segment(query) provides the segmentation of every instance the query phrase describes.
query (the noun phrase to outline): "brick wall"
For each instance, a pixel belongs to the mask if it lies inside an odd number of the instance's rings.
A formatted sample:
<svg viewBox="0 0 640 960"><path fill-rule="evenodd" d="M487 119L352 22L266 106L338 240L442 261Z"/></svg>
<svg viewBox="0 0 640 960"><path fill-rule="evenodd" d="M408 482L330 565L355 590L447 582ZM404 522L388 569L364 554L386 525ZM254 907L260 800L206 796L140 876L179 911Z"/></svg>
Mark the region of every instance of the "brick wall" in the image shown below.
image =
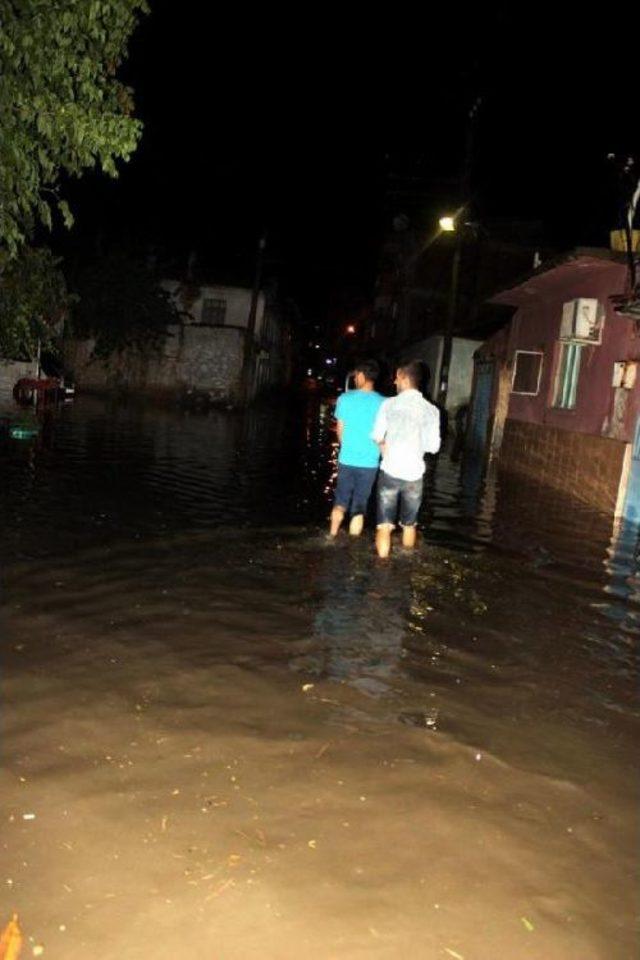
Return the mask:
<svg viewBox="0 0 640 960"><path fill-rule="evenodd" d="M507 418L500 455L499 473L526 480L528 484L554 490L571 501L576 501L594 510L612 515L615 510L626 444L620 441Z"/></svg>

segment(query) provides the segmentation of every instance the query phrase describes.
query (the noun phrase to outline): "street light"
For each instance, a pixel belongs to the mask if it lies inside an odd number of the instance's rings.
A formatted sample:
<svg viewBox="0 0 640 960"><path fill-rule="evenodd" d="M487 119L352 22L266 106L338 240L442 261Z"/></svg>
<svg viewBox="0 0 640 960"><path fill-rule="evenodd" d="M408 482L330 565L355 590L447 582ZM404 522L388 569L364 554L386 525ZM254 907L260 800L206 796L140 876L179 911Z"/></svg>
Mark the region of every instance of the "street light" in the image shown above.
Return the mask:
<svg viewBox="0 0 640 960"><path fill-rule="evenodd" d="M351 335L355 334L356 330L355 325L351 324L346 327L346 334Z"/></svg>
<svg viewBox="0 0 640 960"><path fill-rule="evenodd" d="M451 271L451 276L449 300L444 330L443 346L440 364L439 382L437 395L439 404L445 409L447 399L449 376L449 371L452 355L454 327L458 296L458 289L462 244L462 230L457 229L457 222L460 216L466 210L464 205L453 215L446 215L440 218L439 223L440 228L443 232L455 234Z"/></svg>

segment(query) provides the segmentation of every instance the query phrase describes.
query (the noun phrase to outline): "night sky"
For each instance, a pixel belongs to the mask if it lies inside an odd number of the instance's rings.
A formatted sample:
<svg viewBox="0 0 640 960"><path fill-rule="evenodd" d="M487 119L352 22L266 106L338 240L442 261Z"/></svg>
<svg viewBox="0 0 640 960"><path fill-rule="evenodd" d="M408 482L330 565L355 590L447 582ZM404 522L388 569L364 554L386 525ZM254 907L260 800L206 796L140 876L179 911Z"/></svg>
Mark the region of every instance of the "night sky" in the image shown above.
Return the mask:
<svg viewBox="0 0 640 960"><path fill-rule="evenodd" d="M116 183L90 174L71 190L78 222L72 244L86 251L98 233L110 244L124 241L141 249L154 242L162 258L181 261L196 248L202 272L249 280L257 235L264 225L268 231L269 267L308 309L322 311L336 290L370 291L380 239L392 216L407 209L424 224L457 200L468 108L481 95L472 176L473 215L482 221L502 217L540 220L549 245L605 244L616 211L609 151L640 156L637 82L632 84L633 25L617 13L609 27L581 18L563 22L534 4L513 12L500 3L469 14L458 5L449 13L391 5L385 8L299 7L291 10L232 8L189 0L152 0L152 11L135 34L124 76L135 87L137 112L145 124L143 143ZM389 195L390 173L414 191L413 200Z"/></svg>

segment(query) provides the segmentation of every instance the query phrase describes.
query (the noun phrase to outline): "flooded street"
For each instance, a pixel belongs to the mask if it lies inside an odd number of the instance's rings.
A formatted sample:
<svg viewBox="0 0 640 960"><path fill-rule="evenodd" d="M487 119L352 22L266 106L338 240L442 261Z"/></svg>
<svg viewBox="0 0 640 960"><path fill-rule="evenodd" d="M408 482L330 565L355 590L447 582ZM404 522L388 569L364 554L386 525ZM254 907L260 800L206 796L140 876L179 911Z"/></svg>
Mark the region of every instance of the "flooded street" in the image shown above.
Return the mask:
<svg viewBox="0 0 640 960"><path fill-rule="evenodd" d="M371 523L361 541L325 542L335 451L328 410L315 406L193 416L82 399L60 412L36 441L0 440L0 499L3 571L0 925L18 911L27 940L25 957L38 945L51 960L215 960L353 960L413 956L422 960L634 960L638 949L637 684L640 571L636 534L613 538L610 523L506 489L441 455L431 474L419 550L380 562L373 553Z"/></svg>

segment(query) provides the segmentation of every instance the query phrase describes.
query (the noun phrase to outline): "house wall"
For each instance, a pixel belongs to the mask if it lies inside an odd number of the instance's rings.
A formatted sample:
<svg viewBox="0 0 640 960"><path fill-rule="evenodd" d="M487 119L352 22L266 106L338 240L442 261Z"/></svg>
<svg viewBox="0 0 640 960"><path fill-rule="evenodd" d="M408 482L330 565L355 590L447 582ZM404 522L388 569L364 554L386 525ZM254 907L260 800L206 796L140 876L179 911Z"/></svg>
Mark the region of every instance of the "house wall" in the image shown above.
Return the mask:
<svg viewBox="0 0 640 960"><path fill-rule="evenodd" d="M573 261L540 276L503 297L505 303L514 292L520 304L509 326L488 340L477 353L478 359L495 359L494 391L489 449L499 454L499 468L504 476L512 476L567 497L569 503L578 501L594 510L612 515L620 510L628 471L629 448L640 412L640 373L633 389L613 389L612 382L615 362L640 359L640 337L632 320L614 313L609 298L625 289L626 269L621 263L593 259L588 262ZM606 309L601 345L583 346L575 409L567 410L552 407L560 350L559 335L563 303L578 297L595 297ZM514 395L510 390L516 350L540 351L544 355L540 387L537 396Z"/></svg>
<svg viewBox="0 0 640 960"><path fill-rule="evenodd" d="M617 398L612 385L614 362L640 358L640 338L631 319L615 314L608 298L621 290L625 274L622 266L605 262L603 268L591 267L581 271L576 265L566 265L563 277L558 279L535 301L518 309L511 323L506 350L506 363L512 368L516 350L541 350L544 354L540 389L537 396L510 395L507 418L523 422L545 424L558 429L631 440L637 416L640 412L640 376L634 390L621 390ZM552 404L560 351L559 334L563 303L578 297L593 297L606 307L602 344L583 346L575 409L571 410L555 409Z"/></svg>
<svg viewBox="0 0 640 960"><path fill-rule="evenodd" d="M474 354L481 341L455 337L453 338L447 397L447 409L454 411L461 406L466 405L470 402L473 378L474 360Z"/></svg>
<svg viewBox="0 0 640 960"><path fill-rule="evenodd" d="M472 390L474 363L474 354L479 345L479 341L454 336L452 343L452 349L446 407L450 412L469 402ZM438 394L444 343L444 338L440 334L413 344L402 353L402 362L412 359L422 360L428 367L430 372L429 393L434 400Z"/></svg>
<svg viewBox="0 0 640 960"><path fill-rule="evenodd" d="M406 348L400 355L400 362L405 363L411 360L418 360L425 364L429 371L429 380L427 394L433 399L437 396L443 348L443 338L439 336L434 336L423 340L419 341Z"/></svg>
<svg viewBox="0 0 640 960"><path fill-rule="evenodd" d="M204 299L217 299L226 301L226 312L224 326L235 326L247 329L252 293L250 289L238 287L206 285L202 286L194 285L193 289L198 293L193 300L184 301L183 294L186 287L178 281L166 280L161 283L162 288L172 296L178 309L188 313L191 322L199 324L202 320L202 311ZM257 337L261 333L265 308L265 295L261 292L258 297L255 332Z"/></svg>
<svg viewBox="0 0 640 960"><path fill-rule="evenodd" d="M183 312L185 322L169 328L167 337L159 351L142 355L131 350L112 355L107 362L92 359L94 340L68 341L65 345L66 367L73 372L78 389L101 391L117 389L169 397L193 393L205 395L211 399L233 402L239 398L244 357L244 349L252 292L243 288L216 286L193 287L198 296L183 302L184 287L176 281L163 281L162 288L175 298L177 307ZM287 384L290 374L291 340L289 330L280 313L261 293L258 300L255 336L255 366L252 395L267 387ZM226 301L226 313L223 324L201 323L203 301L208 298Z"/></svg>

